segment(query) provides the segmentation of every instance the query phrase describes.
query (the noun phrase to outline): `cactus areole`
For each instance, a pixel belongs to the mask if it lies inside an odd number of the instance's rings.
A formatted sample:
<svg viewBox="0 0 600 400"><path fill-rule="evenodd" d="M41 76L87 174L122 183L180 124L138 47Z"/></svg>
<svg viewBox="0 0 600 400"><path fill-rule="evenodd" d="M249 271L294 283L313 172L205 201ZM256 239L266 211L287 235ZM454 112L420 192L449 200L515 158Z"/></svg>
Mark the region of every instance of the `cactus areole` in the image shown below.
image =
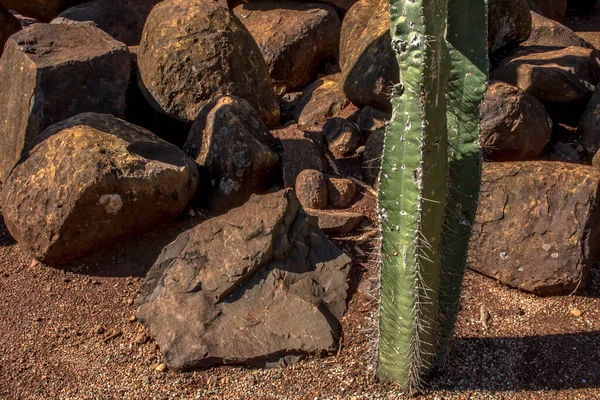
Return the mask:
<svg viewBox="0 0 600 400"><path fill-rule="evenodd" d="M382 232L381 257L381 290L378 374L381 379L396 381L411 388L420 387L424 377L435 367L443 364L456 317L471 227L475 215L481 177L479 139L479 106L485 92L488 68L487 49L487 0L390 0L391 32L392 44L399 62L402 83L393 88L391 99L394 112L387 126L379 187L379 214Z"/></svg>

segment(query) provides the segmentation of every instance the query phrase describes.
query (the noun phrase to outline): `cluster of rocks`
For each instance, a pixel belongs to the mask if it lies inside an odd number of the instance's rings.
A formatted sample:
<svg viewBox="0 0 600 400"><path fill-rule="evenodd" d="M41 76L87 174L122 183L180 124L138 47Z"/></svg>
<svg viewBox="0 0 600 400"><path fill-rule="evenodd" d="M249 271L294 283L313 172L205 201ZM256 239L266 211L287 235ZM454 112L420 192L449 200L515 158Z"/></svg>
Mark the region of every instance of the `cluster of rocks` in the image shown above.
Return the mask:
<svg viewBox="0 0 600 400"><path fill-rule="evenodd" d="M302 354L332 351L338 341L338 320L344 315L350 260L325 235L349 235L368 219L352 207L366 188L376 187L386 122L391 116L389 89L400 82L399 69L390 41L388 0L218 0L0 0L0 135L4 157L0 159L1 207L6 226L20 245L36 258L52 266L61 264L176 218L189 206L203 205L216 216L185 232L165 249L148 274L139 299L139 318L150 328L171 368L179 370L219 363L277 364L294 362ZM566 1L528 0L489 0L491 80L482 108L482 145L489 163L485 168L481 205L474 231L472 268L517 287L540 294L563 293L583 287L597 253L599 169L589 165L600 144L600 59L595 48L560 23L569 7Z"/></svg>

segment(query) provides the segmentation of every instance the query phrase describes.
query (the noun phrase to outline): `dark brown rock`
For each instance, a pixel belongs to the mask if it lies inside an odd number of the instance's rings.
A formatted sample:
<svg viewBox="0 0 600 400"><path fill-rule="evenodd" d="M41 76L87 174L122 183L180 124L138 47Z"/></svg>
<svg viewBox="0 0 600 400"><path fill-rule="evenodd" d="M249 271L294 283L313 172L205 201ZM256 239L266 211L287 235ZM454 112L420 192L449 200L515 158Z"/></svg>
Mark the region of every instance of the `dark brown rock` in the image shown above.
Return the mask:
<svg viewBox="0 0 600 400"><path fill-rule="evenodd" d="M48 22L60 14L64 10L72 6L82 2L85 0L0 0L0 3L8 9L17 11L20 14L27 17L31 17L44 22Z"/></svg>
<svg viewBox="0 0 600 400"><path fill-rule="evenodd" d="M597 52L593 49L571 46L563 49L546 51L545 47L530 46L520 49L502 61L498 68L493 71L492 78L517 86L543 102L556 103L568 103L584 99L590 95L600 78L600 59Z"/></svg>
<svg viewBox="0 0 600 400"><path fill-rule="evenodd" d="M481 108L481 145L487 159L495 161L511 161L535 159L540 156L550 141L552 133L552 122L541 103L532 96L522 91L517 87L501 82L493 82L485 93Z"/></svg>
<svg viewBox="0 0 600 400"><path fill-rule="evenodd" d="M339 74L327 76L316 81L305 89L294 110L294 117L299 125L308 127L313 126L339 114L349 103L340 87L339 78Z"/></svg>
<svg viewBox="0 0 600 400"><path fill-rule="evenodd" d="M201 108L221 95L234 95L245 99L254 107L269 128L279 124L279 108L266 64L255 41L240 21L228 10L220 6L212 0L165 0L153 8L145 24L138 55L140 87L150 103L158 110L190 124L197 116Z"/></svg>
<svg viewBox="0 0 600 400"><path fill-rule="evenodd" d="M337 208L346 208L351 204L356 192L356 185L349 179L345 178L327 177L327 186L328 200L330 205Z"/></svg>
<svg viewBox="0 0 600 400"><path fill-rule="evenodd" d="M304 170L296 177L295 187L296 195L301 204L304 208L323 209L327 207L328 197L328 186L322 172L315 170Z"/></svg>
<svg viewBox="0 0 600 400"><path fill-rule="evenodd" d="M322 135L318 132L303 131L296 125L272 131L273 135L280 140L283 151L282 160L283 179L285 187L294 187L297 177L303 170L310 169L322 172L326 172L326 162L322 153L323 144Z"/></svg>
<svg viewBox="0 0 600 400"><path fill-rule="evenodd" d="M572 163L581 163L581 158L575 147L568 143L557 143L552 146L550 153L550 160L557 161L567 162Z"/></svg>
<svg viewBox="0 0 600 400"><path fill-rule="evenodd" d="M552 19L561 23L565 18L567 8L567 4L568 0L531 0L535 4L545 17Z"/></svg>
<svg viewBox="0 0 600 400"><path fill-rule="evenodd" d="M349 100L358 105L368 105L382 110L391 111L391 104L389 100L389 95L392 86L399 83L400 73L395 53L391 46L389 11L389 2L385 0L359 0L350 9L343 20L340 38L340 67L342 72L341 85L346 96Z"/></svg>
<svg viewBox="0 0 600 400"><path fill-rule="evenodd" d="M597 151L594 156L592 160L592 166L598 169L600 169L600 151Z"/></svg>
<svg viewBox="0 0 600 400"><path fill-rule="evenodd" d="M126 0L96 0L83 3L70 8L59 14L57 18L53 19L51 23L56 24L69 24L88 23L101 29L117 40L131 46L139 44L143 27L143 23L137 13L126 4Z"/></svg>
<svg viewBox="0 0 600 400"><path fill-rule="evenodd" d="M535 46L562 47L575 46L592 48L593 46L586 41L570 29L563 25L555 21L545 17L531 10L532 22L532 29L528 39L521 44L524 46Z"/></svg>
<svg viewBox="0 0 600 400"><path fill-rule="evenodd" d="M358 116L357 123L362 133L369 134L385 127L387 121L391 119L391 113L376 109L369 106L365 106L360 112Z"/></svg>
<svg viewBox="0 0 600 400"><path fill-rule="evenodd" d="M339 35L341 23L335 10L329 6L321 3L299 2L291 0L256 0L240 5L234 9L235 15L242 21L257 43L266 62L277 93L281 94L301 88L312 82L316 76L320 65L327 59L336 59L339 49Z"/></svg>
<svg viewBox="0 0 600 400"><path fill-rule="evenodd" d="M579 124L579 130L582 135L582 144L589 153L596 153L600 147L600 85L596 87L596 89L592 97L589 102L585 111Z"/></svg>
<svg viewBox="0 0 600 400"><path fill-rule="evenodd" d="M5 44L9 37L22 29L20 21L7 9L0 4L0 56L2 55L3 49Z"/></svg>
<svg viewBox="0 0 600 400"><path fill-rule="evenodd" d="M285 190L271 194L252 197L245 205L226 214L209 220L182 234L162 252L143 283L137 300L139 320L146 325L157 342L170 369L177 371L220 364L274 365L279 360L287 361L306 354L315 354L333 350L337 344L339 320L346 311L347 281L351 260L324 236L302 210L292 191Z"/></svg>
<svg viewBox="0 0 600 400"><path fill-rule="evenodd" d="M319 2L327 4L335 8L340 12L343 14L347 12L357 0L319 0Z"/></svg>
<svg viewBox="0 0 600 400"><path fill-rule="evenodd" d="M41 131L50 125L82 112L95 112L111 114L120 117L124 116L127 87L130 77L130 57L125 45L115 40L99 29L88 25L66 25L36 24L10 37L6 45L5 51L0 61L0 74L3 78L0 82L0 120L5 121L0 127L0 146L3 150L3 156L0 160L0 181L4 181L24 151L28 150Z"/></svg>
<svg viewBox="0 0 600 400"><path fill-rule="evenodd" d="M0 197L4 219L8 229L23 249L42 262L52 265L58 265L108 245L125 236L137 233L174 218L179 215L195 192L199 178L195 163L177 147L161 140L148 131L107 114L84 113L73 117L50 127L42 133L39 142L22 162L17 165L5 183Z"/></svg>
<svg viewBox="0 0 600 400"><path fill-rule="evenodd" d="M495 278L508 285L541 295L568 294L577 289L583 290L597 254L599 239L599 194L600 172L593 167L556 162L520 162L516 163L485 163L480 202L471 240L472 256L469 267L479 272Z"/></svg>
<svg viewBox="0 0 600 400"><path fill-rule="evenodd" d="M198 164L207 170L214 188L212 204L221 210L241 205L254 193L263 193L278 180L280 174L277 142L265 126L260 117L247 101L233 96L222 96L203 107L190 130L185 147L186 152L196 160Z"/></svg>
<svg viewBox="0 0 600 400"><path fill-rule="evenodd" d="M365 149L363 153L363 171L366 181L370 184L375 185L377 181L379 174L383 152L384 142L384 130L377 130L368 137L365 145Z"/></svg>
<svg viewBox="0 0 600 400"><path fill-rule="evenodd" d="M532 20L529 8L525 0L489 0L488 25L488 44L490 52L494 52L501 49L509 47L515 47L520 43L526 40L530 35L532 27Z"/></svg>
<svg viewBox="0 0 600 400"><path fill-rule="evenodd" d="M347 234L356 230L365 218L363 214L358 213L333 210L327 210L307 209L306 212L317 219L319 228L326 234L331 235Z"/></svg>
<svg viewBox="0 0 600 400"><path fill-rule="evenodd" d="M342 118L335 117L328 120L323 126L323 133L328 145L329 151L337 158L347 157L353 155L361 139L361 134L357 125Z"/></svg>

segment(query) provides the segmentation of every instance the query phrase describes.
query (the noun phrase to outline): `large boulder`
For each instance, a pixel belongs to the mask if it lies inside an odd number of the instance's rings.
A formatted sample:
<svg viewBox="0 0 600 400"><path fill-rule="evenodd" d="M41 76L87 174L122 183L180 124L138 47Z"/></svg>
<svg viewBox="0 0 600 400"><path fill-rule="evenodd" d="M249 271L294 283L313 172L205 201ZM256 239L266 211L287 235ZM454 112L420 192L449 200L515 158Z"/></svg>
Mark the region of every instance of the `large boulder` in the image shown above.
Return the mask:
<svg viewBox="0 0 600 400"><path fill-rule="evenodd" d="M126 94L130 76L130 57L126 46L99 29L89 25L68 25L36 24L10 37L6 45L4 54L0 60L0 120L0 147L4 153L0 160L0 183L6 179L11 169L44 128L74 115L85 112L105 113L123 117L125 112Z"/></svg>
<svg viewBox="0 0 600 400"><path fill-rule="evenodd" d="M233 96L222 96L203 107L191 128L185 146L186 152L195 159L199 165L207 170L214 188L212 204L220 209L227 209L243 204L253 193L262 193L280 179L278 143L265 126L259 116L247 101Z"/></svg>
<svg viewBox="0 0 600 400"><path fill-rule="evenodd" d="M532 96L524 92L517 87L501 82L493 82L485 93L481 108L481 146L488 160L499 161L513 161L534 159L540 156L550 141L552 133L552 122L543 105Z"/></svg>
<svg viewBox="0 0 600 400"><path fill-rule="evenodd" d="M265 59L276 90L280 94L302 88L313 81L321 64L328 59L336 59L339 49L339 36L341 23L335 10L329 6L321 3L299 2L291 0L257 0L238 6L233 10L236 16L242 21L257 43Z"/></svg>
<svg viewBox="0 0 600 400"><path fill-rule="evenodd" d="M480 202L471 240L471 255L470 268L497 279L506 284L526 291L541 295L567 294L577 289L583 290L597 254L600 241L600 191L600 172L593 167L559 162L536 162L497 163L485 163L484 168Z"/></svg>
<svg viewBox="0 0 600 400"><path fill-rule="evenodd" d="M588 152L594 154L600 149L600 85L598 85L595 90L593 95L589 102L585 111L579 124L579 130L582 135L582 144Z"/></svg>
<svg viewBox="0 0 600 400"><path fill-rule="evenodd" d="M338 338L338 321L346 311L347 281L351 260L326 238L306 215L290 189L271 194L252 197L245 205L226 214L209 220L182 234L162 252L143 283L137 300L139 320L148 327L160 347L167 365L176 371L219 364L239 364L264 365L282 360L292 362L302 355L327 352L335 349Z"/></svg>
<svg viewBox="0 0 600 400"><path fill-rule="evenodd" d="M48 22L60 14L64 10L85 0L0 0L0 4L4 5L8 9L17 11L20 14L27 17L31 17L44 22Z"/></svg>
<svg viewBox="0 0 600 400"><path fill-rule="evenodd" d="M93 0L72 7L59 14L57 18L53 19L50 23L57 24L69 24L88 23L101 29L117 40L122 42L129 46L137 45L140 41L143 24L138 14L131 8L127 5L126 0Z"/></svg>
<svg viewBox="0 0 600 400"><path fill-rule="evenodd" d="M340 85L339 78L339 74L334 74L323 77L307 87L304 91L293 111L294 119L302 126L310 127L326 120L339 114L349 103Z"/></svg>
<svg viewBox="0 0 600 400"><path fill-rule="evenodd" d="M83 113L51 126L41 134L39 142L15 168L3 186L0 201L6 226L21 247L38 260L51 265L58 265L110 244L125 236L140 232L174 218L180 214L196 191L199 179L196 165L184 152L143 129L107 114Z"/></svg>
<svg viewBox="0 0 600 400"><path fill-rule="evenodd" d="M531 33L526 41L521 44L524 46L536 46L559 47L564 47L575 46L592 48L594 47L570 29L563 25L555 21L545 17L531 10L532 22L532 26Z"/></svg>
<svg viewBox="0 0 600 400"><path fill-rule="evenodd" d="M532 27L532 20L528 6L525 0L489 0L488 25L488 44L490 52L492 52L509 47L515 47L520 43L526 40L530 35Z"/></svg>
<svg viewBox="0 0 600 400"><path fill-rule="evenodd" d="M531 0L543 15L548 18L561 22L565 19L567 7L568 0Z"/></svg>
<svg viewBox="0 0 600 400"><path fill-rule="evenodd" d="M597 51L593 49L573 46L557 50L552 48L548 50L544 47L531 46L520 49L502 61L492 74L493 79L502 81L516 86L545 103L567 103L582 100L591 95L600 78L600 59Z"/></svg>
<svg viewBox="0 0 600 400"><path fill-rule="evenodd" d="M22 29L20 21L7 9L0 4L0 56L2 55L4 46L9 37Z"/></svg>
<svg viewBox="0 0 600 400"><path fill-rule="evenodd" d="M389 4L388 0L359 0L348 11L342 23L340 39L340 67L342 72L341 85L346 96L349 100L358 105L368 105L381 110L391 111L391 104L389 100L390 87L399 83L400 73L396 55L391 46Z"/></svg>
<svg viewBox="0 0 600 400"><path fill-rule="evenodd" d="M227 9L220 6L212 0L165 0L153 8L145 24L138 54L139 84L144 94L157 110L189 123L194 121L202 107L221 95L234 95L245 99L254 107L268 127L275 127L279 121L279 108L266 64L258 46L243 24Z"/></svg>

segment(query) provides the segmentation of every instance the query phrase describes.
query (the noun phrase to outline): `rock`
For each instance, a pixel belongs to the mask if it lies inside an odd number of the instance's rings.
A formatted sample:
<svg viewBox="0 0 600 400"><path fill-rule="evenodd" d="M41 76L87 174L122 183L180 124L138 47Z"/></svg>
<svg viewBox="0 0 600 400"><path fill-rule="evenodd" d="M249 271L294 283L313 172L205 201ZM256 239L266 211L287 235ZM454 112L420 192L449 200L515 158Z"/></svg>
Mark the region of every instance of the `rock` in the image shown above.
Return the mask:
<svg viewBox="0 0 600 400"><path fill-rule="evenodd" d="M365 145L365 149L363 153L363 170L365 178L368 183L376 186L376 184L379 174L383 154L384 140L384 130L377 130L368 137Z"/></svg>
<svg viewBox="0 0 600 400"><path fill-rule="evenodd" d="M492 52L509 47L515 47L520 43L526 40L530 35L532 27L532 19L529 8L525 0L489 0L488 23L488 44L490 52Z"/></svg>
<svg viewBox="0 0 600 400"><path fill-rule="evenodd" d="M576 289L583 290L591 268L598 252L599 234L598 224L600 171L588 166L556 162L485 163L480 202L471 240L472 257L469 267L481 273L495 278L508 285L540 295L568 294Z"/></svg>
<svg viewBox="0 0 600 400"><path fill-rule="evenodd" d="M58 17L51 21L52 24L69 24L88 23L101 29L117 40L131 46L139 44L143 27L143 23L137 13L127 5L125 0L96 0L86 2L67 9L59 14Z"/></svg>
<svg viewBox="0 0 600 400"><path fill-rule="evenodd" d="M156 366L155 371L160 373L161 372L165 372L167 367L165 363L161 363Z"/></svg>
<svg viewBox="0 0 600 400"><path fill-rule="evenodd" d="M346 208L351 204L356 192L356 185L349 179L345 178L327 177L327 186L328 200L330 205L337 208Z"/></svg>
<svg viewBox="0 0 600 400"><path fill-rule="evenodd" d="M351 260L326 238L305 214L291 190L284 190L275 193L253 197L244 205L218 217L210 219L183 233L172 243L165 248L150 271L140 289L138 317L148 328L160 347L168 368L177 371L220 364L247 364L264 366L286 357L320 353L335 349L338 337L338 321L346 311L347 281Z"/></svg>
<svg viewBox="0 0 600 400"><path fill-rule="evenodd" d="M538 8L545 17L552 19L561 23L565 18L567 8L567 4L568 0L531 0Z"/></svg>
<svg viewBox="0 0 600 400"><path fill-rule="evenodd" d="M357 0L318 0L319 2L327 4L337 9L340 13L345 14L352 6Z"/></svg>
<svg viewBox="0 0 600 400"><path fill-rule="evenodd" d="M215 189L212 204L220 210L228 209L243 204L253 193L263 193L277 181L280 173L279 168L278 143L265 126L260 117L247 101L233 96L222 96L203 107L191 128L184 149L202 167L206 168Z"/></svg>
<svg viewBox="0 0 600 400"><path fill-rule="evenodd" d="M243 23L256 41L269 68L270 74L277 92L281 94L301 88L312 82L316 76L320 65L328 59L336 59L339 49L339 35L341 23L335 10L329 6L320 3L300 2L289 0L257 0L240 5L233 10L235 14Z"/></svg>
<svg viewBox="0 0 600 400"><path fill-rule="evenodd" d="M542 104L532 96L522 91L517 87L501 82L492 82L485 94L481 109L481 145L487 159L495 161L511 161L535 159L540 156L551 139L552 131L552 123Z"/></svg>
<svg viewBox="0 0 600 400"><path fill-rule="evenodd" d="M316 81L305 89L296 106L293 113L295 119L299 125L309 127L315 125L339 114L349 103L340 87L339 80L339 74L327 76Z"/></svg>
<svg viewBox="0 0 600 400"><path fill-rule="evenodd" d="M9 37L22 29L20 21L8 10L0 4L0 56L2 55L3 49L5 44Z"/></svg>
<svg viewBox="0 0 600 400"><path fill-rule="evenodd" d="M532 22L532 26L531 33L526 41L522 43L522 46L536 46L559 47L577 46L590 48L594 47L570 29L563 25L553 20L547 18L531 10Z"/></svg>
<svg viewBox="0 0 600 400"><path fill-rule="evenodd" d="M328 197L328 186L322 172L315 170L307 170L309 169L303 171L297 176L295 186L296 195L301 204L304 208L323 209L327 207Z"/></svg>
<svg viewBox="0 0 600 400"><path fill-rule="evenodd" d="M600 168L600 151L597 151L592 160L592 166L594 166L596 168Z"/></svg>
<svg viewBox="0 0 600 400"><path fill-rule="evenodd" d="M591 94L600 79L600 60L597 52L593 49L571 46L563 49L546 51L544 47L530 46L517 51L502 61L492 74L492 78L517 86L543 102L556 103L568 103L584 99Z"/></svg>
<svg viewBox="0 0 600 400"><path fill-rule="evenodd" d="M365 217L363 214L352 212L343 212L335 210L327 210L307 209L306 212L317 219L319 228L327 235L347 234L356 230Z"/></svg>
<svg viewBox="0 0 600 400"><path fill-rule="evenodd" d="M571 314L577 318L582 316L583 312L577 308L573 308L571 311Z"/></svg>
<svg viewBox="0 0 600 400"><path fill-rule="evenodd" d="M83 113L47 128L38 139L38 143L14 169L4 184L0 198L5 224L20 246L35 258L49 265L59 265L95 250L100 249L126 236L140 232L176 217L182 212L195 192L199 179L195 163L176 147L161 140L146 130L106 114Z"/></svg>
<svg viewBox="0 0 600 400"><path fill-rule="evenodd" d="M0 125L0 146L3 150L3 155L0 159L0 182L5 181L14 165L29 148L41 131L50 125L82 112L94 112L112 114L119 117L124 117L126 92L130 76L130 58L126 46L110 37L100 29L87 25L83 26L36 24L10 37L6 45L4 54L0 60L0 75L4 77L0 82L0 120L5 122Z"/></svg>
<svg viewBox="0 0 600 400"><path fill-rule="evenodd" d="M291 126L273 131L273 135L280 140L283 149L282 162L283 179L285 187L294 187L297 177L303 170L310 169L326 172L326 162L323 156L322 150L323 146L322 135L309 132L305 132L296 125Z"/></svg>
<svg viewBox="0 0 600 400"><path fill-rule="evenodd" d="M347 157L353 155L361 139L361 134L358 126L342 118L335 117L328 120L323 127L323 133L328 145L330 152L337 158Z"/></svg>
<svg viewBox="0 0 600 400"><path fill-rule="evenodd" d="M390 87L399 83L400 72L395 53L391 46L389 4L388 0L359 0L348 11L342 23L340 38L340 67L342 72L341 85L346 96L350 101L358 105L369 105L375 108L391 112L391 104L389 100Z"/></svg>
<svg viewBox="0 0 600 400"><path fill-rule="evenodd" d="M550 159L554 161L559 161L571 163L581 163L581 159L577 151L571 144L565 143L556 143L552 148L550 155Z"/></svg>
<svg viewBox="0 0 600 400"><path fill-rule="evenodd" d="M578 128L582 135L582 144L589 153L596 153L599 148L600 150L600 84L594 92L592 97L589 102L580 122Z"/></svg>
<svg viewBox="0 0 600 400"><path fill-rule="evenodd" d="M233 95L245 99L254 107L268 127L275 127L279 122L279 108L266 64L255 41L240 21L229 11L211 0L165 0L153 8L145 24L138 55L139 73L139 85L147 99L157 110L185 122L192 123L202 107L221 95Z"/></svg>
<svg viewBox="0 0 600 400"><path fill-rule="evenodd" d="M48 22L55 18L59 13L68 8L84 1L85 0L1 0L0 3L10 10L15 10L20 14L27 17L31 17L44 22Z"/></svg>
<svg viewBox="0 0 600 400"><path fill-rule="evenodd" d="M391 119L391 113L376 109L369 106L365 106L359 113L357 123L362 133L369 134L385 127L387 121Z"/></svg>

